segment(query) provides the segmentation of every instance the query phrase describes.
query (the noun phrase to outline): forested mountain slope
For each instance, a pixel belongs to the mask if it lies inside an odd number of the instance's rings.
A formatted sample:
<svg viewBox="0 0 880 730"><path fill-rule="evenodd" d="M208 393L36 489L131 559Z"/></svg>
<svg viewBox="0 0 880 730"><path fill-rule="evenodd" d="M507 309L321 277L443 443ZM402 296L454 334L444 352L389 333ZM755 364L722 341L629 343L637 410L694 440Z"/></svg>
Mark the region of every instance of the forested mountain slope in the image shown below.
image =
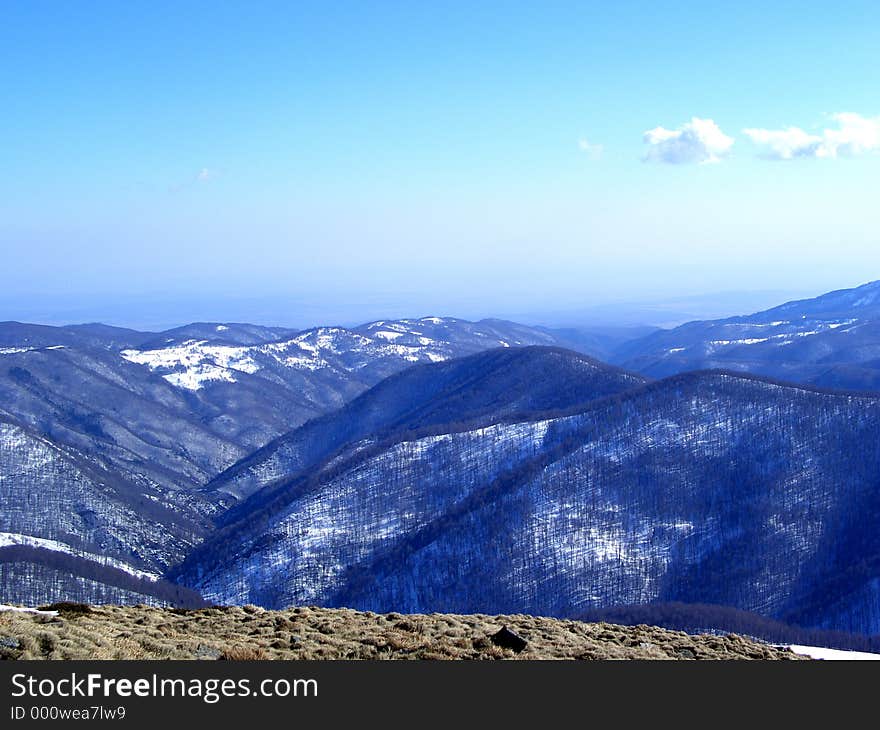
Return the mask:
<svg viewBox="0 0 880 730"><path fill-rule="evenodd" d="M32 603L56 599L59 590L69 598L133 599L145 602L165 591L166 597L175 593L160 586L160 574L179 559L210 530L209 509L196 494L162 488L145 480L123 474L70 447L58 445L0 413L0 586L3 600Z"/></svg>
<svg viewBox="0 0 880 730"><path fill-rule="evenodd" d="M461 430L437 428L365 448L356 444L317 473L292 479L284 493L196 549L173 575L214 601L281 606L302 603L404 611L516 611L559 616L579 615L589 608L663 600L728 605L794 623L872 632L880 631L873 566L880 551L873 515L880 517L880 401L874 398L820 392L727 373L695 373L671 378L597 401L572 415L555 415Z"/></svg>
<svg viewBox="0 0 880 730"><path fill-rule="evenodd" d="M720 320L692 322L670 330L662 330L620 345L609 357L610 361L657 378L695 369L723 368L838 389L880 391L880 282L874 282L857 288L832 292L813 299L790 302L763 312Z"/></svg>
<svg viewBox="0 0 880 730"><path fill-rule="evenodd" d="M315 419L295 430L276 439L223 472L208 485L208 490L244 496L254 493L281 477L288 477L312 469L346 443L441 424L493 421L533 412L567 408L643 384L646 379L567 350L543 347L501 348L445 362L414 366L383 381L338 411ZM223 516L224 523L248 508L242 505Z"/></svg>

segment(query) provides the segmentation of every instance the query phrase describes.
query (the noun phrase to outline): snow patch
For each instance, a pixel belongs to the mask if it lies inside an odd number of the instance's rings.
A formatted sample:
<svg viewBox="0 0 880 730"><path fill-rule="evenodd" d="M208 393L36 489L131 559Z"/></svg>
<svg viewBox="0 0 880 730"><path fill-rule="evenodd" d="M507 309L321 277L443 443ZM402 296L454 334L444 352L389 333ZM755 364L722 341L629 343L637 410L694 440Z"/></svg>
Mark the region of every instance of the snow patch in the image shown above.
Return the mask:
<svg viewBox="0 0 880 730"><path fill-rule="evenodd" d="M65 543L51 539L41 538L16 533L0 532L0 548L11 546L25 546L35 548L39 548L83 558L97 563L123 571L135 577L155 582L160 578L159 574L143 571L135 568L120 560L76 549Z"/></svg>
<svg viewBox="0 0 880 730"><path fill-rule="evenodd" d="M55 610L42 610L34 608L24 607L5 604L0 604L0 612L16 612L32 614L55 617L58 616L59 612Z"/></svg>
<svg viewBox="0 0 880 730"><path fill-rule="evenodd" d="M722 346L737 345L751 345L766 342L771 338L768 337L764 338L749 338L734 340L714 340L709 344Z"/></svg>
<svg viewBox="0 0 880 730"><path fill-rule="evenodd" d="M54 346L38 347L30 347L26 346L22 347L4 347L0 348L0 355L8 355L17 354L40 350L54 350L65 349L65 345L52 345Z"/></svg>
<svg viewBox="0 0 880 730"><path fill-rule="evenodd" d="M169 383L177 387L196 391L204 387L206 383L223 381L228 382L236 382L234 378L228 371L206 365L193 368L183 372L166 374L162 376Z"/></svg>
<svg viewBox="0 0 880 730"><path fill-rule="evenodd" d="M818 647L798 645L786 645L790 650L797 654L808 656L814 659L823 660L880 660L880 654L864 652L831 649L823 647Z"/></svg>
<svg viewBox="0 0 880 730"><path fill-rule="evenodd" d="M379 337L388 341L393 341L404 334L400 332L393 332L391 331L383 330L375 332L375 336Z"/></svg>
<svg viewBox="0 0 880 730"><path fill-rule="evenodd" d="M158 372L172 385L191 390L199 390L208 383L217 381L236 382L235 372L253 374L261 368L251 357L252 348L215 345L210 345L205 341L188 340L181 345L162 349L142 351L136 350L124 350L119 354L125 359L134 363L147 366L152 372Z"/></svg>

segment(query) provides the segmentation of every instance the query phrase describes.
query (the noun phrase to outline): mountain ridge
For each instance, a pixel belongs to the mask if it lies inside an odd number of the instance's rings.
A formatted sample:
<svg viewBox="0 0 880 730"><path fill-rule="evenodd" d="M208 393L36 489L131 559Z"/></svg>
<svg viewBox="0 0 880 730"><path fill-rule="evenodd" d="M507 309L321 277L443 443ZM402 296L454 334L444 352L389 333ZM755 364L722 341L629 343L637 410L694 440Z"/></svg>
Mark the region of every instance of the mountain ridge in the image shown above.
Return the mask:
<svg viewBox="0 0 880 730"><path fill-rule="evenodd" d="M309 430L318 430L322 434L310 437L321 442L322 455L329 455L328 442L340 446L343 442L338 435L328 434L328 429L344 430L348 438L364 438L374 433L405 429L410 430L423 426L495 416L499 417L571 406L580 401L586 402L611 392L618 392L639 385L644 379L614 366L607 365L585 355L555 347L527 346L513 349L493 349L447 362L416 365L387 378L339 410L308 422L298 429L282 435L217 475L205 488L224 490L244 472L265 466L265 462L275 461ZM537 383L525 390L519 381L527 376ZM262 483L248 488L251 493L271 479L264 476ZM290 460L272 469L291 468ZM519 388L516 399L509 397L515 386ZM347 428L346 422L358 424ZM395 402L402 405L393 410ZM442 407L446 415L437 412Z"/></svg>
<svg viewBox="0 0 880 730"><path fill-rule="evenodd" d="M670 330L663 330L623 343L609 357L612 362L653 377L662 377L687 370L723 368L838 389L855 390L880 390L880 282L874 281L856 288L838 290L810 299L795 300L761 312L722 319L690 322Z"/></svg>

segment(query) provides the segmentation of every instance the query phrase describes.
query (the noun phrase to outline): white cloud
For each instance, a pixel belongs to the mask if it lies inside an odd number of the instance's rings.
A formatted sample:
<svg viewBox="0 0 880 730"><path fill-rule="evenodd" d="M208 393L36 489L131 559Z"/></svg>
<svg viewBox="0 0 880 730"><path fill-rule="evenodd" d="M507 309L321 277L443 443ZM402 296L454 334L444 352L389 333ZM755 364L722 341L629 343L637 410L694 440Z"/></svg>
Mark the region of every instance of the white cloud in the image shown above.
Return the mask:
<svg viewBox="0 0 880 730"><path fill-rule="evenodd" d="M857 156L880 149L880 117L866 118L854 113L838 113L833 116L840 128L836 130L825 130L827 147L835 153L831 156Z"/></svg>
<svg viewBox="0 0 880 730"><path fill-rule="evenodd" d="M802 157L823 156L819 154L823 141L821 137L812 135L797 127L790 127L783 130L751 129L744 129L743 132L755 143L764 148L760 156L769 159L777 159L781 160Z"/></svg>
<svg viewBox="0 0 880 730"><path fill-rule="evenodd" d="M579 149L590 157L590 159L597 160L602 156L604 150L603 145L590 143L587 139L581 138L578 142Z"/></svg>
<svg viewBox="0 0 880 730"><path fill-rule="evenodd" d="M709 163L717 162L727 155L735 140L724 134L713 120L695 117L675 130L658 127L644 133L644 142L650 146L643 160L647 162L657 162L670 164Z"/></svg>
<svg viewBox="0 0 880 730"><path fill-rule="evenodd" d="M800 158L822 158L855 157L880 150L880 117L867 118L855 113L838 113L830 116L837 124L837 128L827 128L816 134L810 134L797 127L792 127L782 130L757 129L753 128L742 130L750 139L762 148L760 156L766 159L785 160Z"/></svg>

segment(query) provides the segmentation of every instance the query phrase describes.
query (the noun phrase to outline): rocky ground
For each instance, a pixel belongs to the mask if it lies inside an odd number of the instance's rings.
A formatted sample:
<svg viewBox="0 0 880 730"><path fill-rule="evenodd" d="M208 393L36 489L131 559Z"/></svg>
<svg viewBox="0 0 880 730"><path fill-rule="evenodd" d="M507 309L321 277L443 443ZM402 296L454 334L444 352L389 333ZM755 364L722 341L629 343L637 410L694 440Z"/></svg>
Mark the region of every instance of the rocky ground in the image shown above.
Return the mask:
<svg viewBox="0 0 880 730"><path fill-rule="evenodd" d="M430 614L423 615L379 614L342 609L303 607L271 612L253 606L212 608L195 610L153 608L144 606L86 606L79 604L57 604L44 613L0 611L0 658L7 659L548 659L748 659L787 660L804 658L789 651L737 636L691 635L649 626L630 627L519 615L503 616Z"/></svg>

